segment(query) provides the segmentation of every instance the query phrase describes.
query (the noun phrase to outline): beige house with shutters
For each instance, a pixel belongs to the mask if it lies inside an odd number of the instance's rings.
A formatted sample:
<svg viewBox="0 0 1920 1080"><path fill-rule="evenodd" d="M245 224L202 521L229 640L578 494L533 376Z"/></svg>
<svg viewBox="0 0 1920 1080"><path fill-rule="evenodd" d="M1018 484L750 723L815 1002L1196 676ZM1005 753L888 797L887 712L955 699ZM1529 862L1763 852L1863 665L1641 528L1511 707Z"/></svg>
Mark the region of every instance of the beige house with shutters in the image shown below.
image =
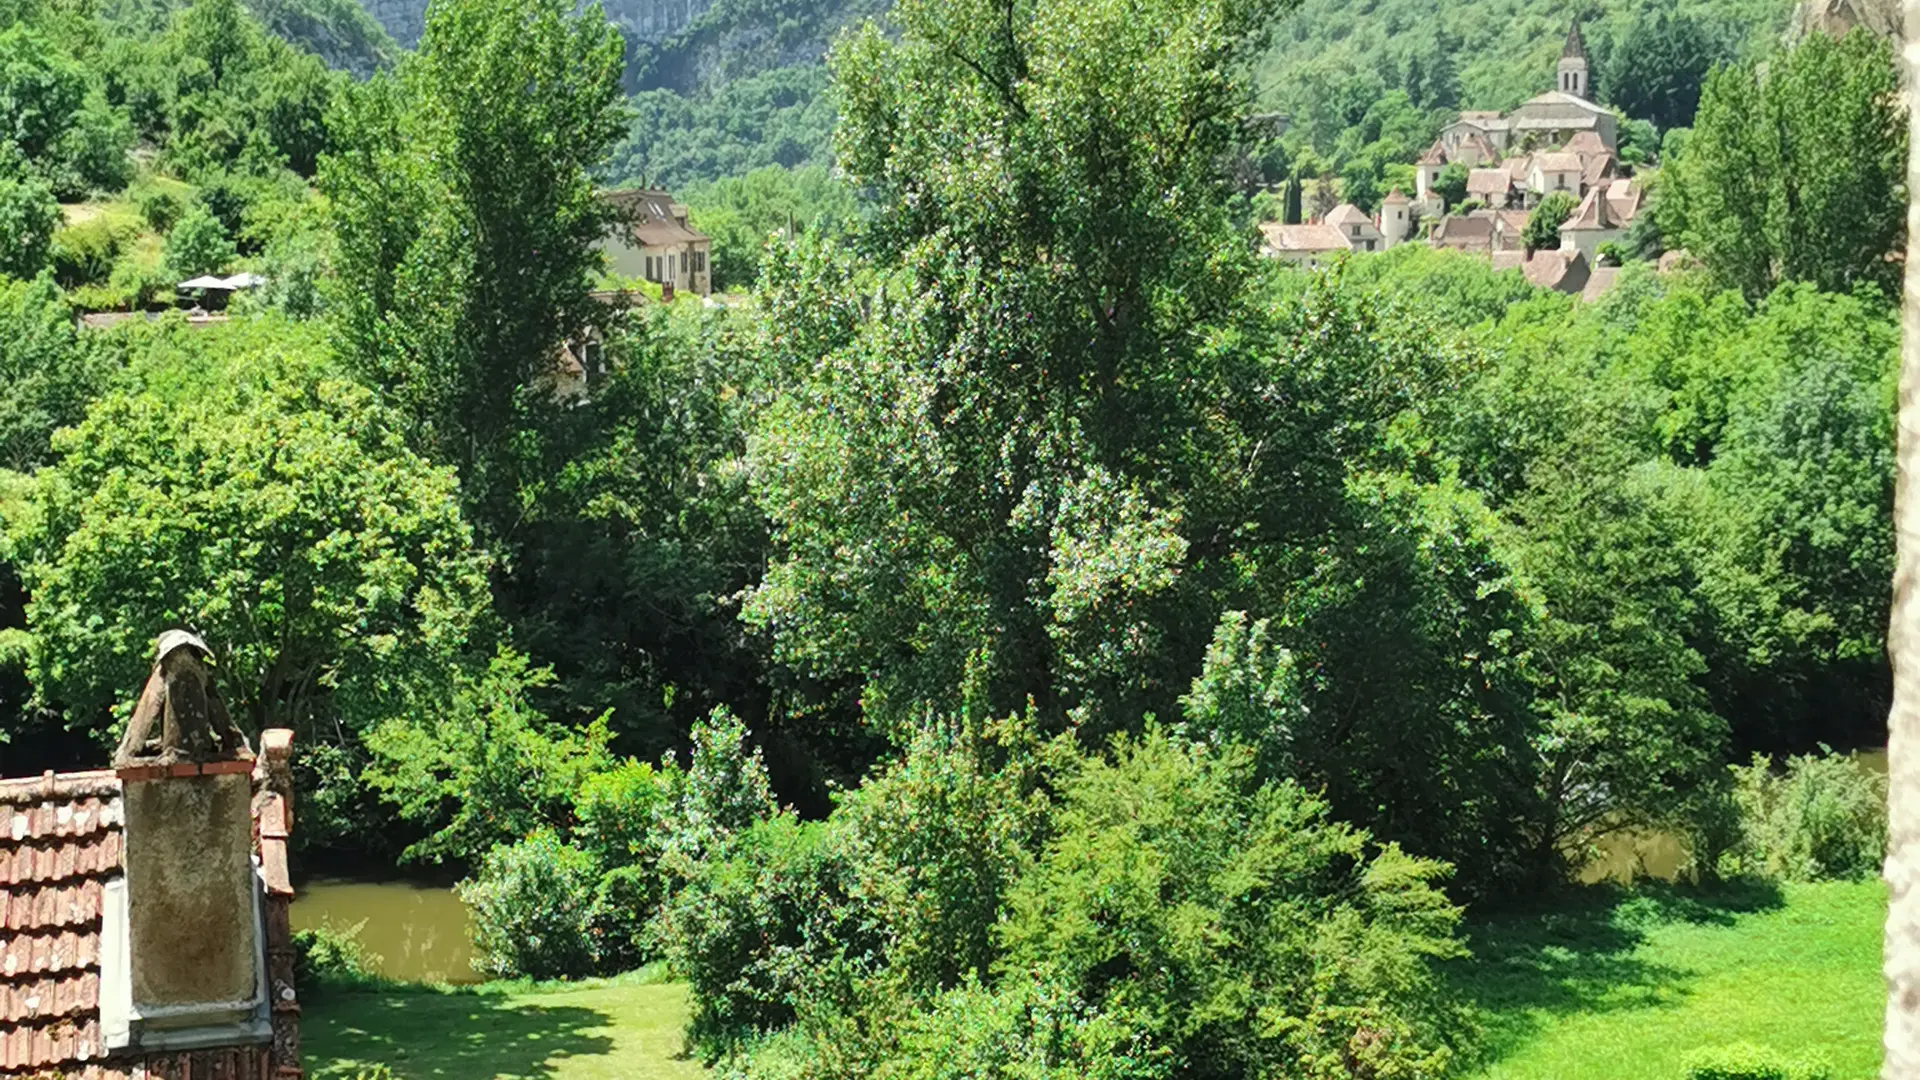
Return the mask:
<svg viewBox="0 0 1920 1080"><path fill-rule="evenodd" d="M711 239L689 226L687 207L674 201L668 192L651 189L628 189L603 192L599 197L617 212L619 221L600 246L612 274L641 279L704 297L711 294Z"/></svg>

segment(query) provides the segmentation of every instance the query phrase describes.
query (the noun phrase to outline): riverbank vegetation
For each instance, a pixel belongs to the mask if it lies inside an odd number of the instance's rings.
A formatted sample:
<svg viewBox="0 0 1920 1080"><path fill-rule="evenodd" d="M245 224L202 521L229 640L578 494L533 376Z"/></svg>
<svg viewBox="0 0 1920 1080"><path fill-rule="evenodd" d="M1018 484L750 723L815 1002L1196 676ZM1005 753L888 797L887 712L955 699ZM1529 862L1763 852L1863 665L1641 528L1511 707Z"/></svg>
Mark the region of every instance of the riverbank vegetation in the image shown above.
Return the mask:
<svg viewBox="0 0 1920 1080"><path fill-rule="evenodd" d="M1524 897L1556 897L1596 844L1635 829L1683 836L1702 887L1779 889L1870 874L1885 843L1874 780L1812 749L1869 744L1884 717L1895 317L1883 269L1903 239L1894 220L1868 245L1818 245L1766 203L1764 275L1745 248L1702 246L1699 270L1628 266L1605 299L1586 305L1465 256L1408 245L1315 274L1257 260L1231 201L1255 70L1294 6L1281 0L907 0L833 49L836 174L762 175L702 195L765 245L714 269L751 286L730 305L604 302L595 243L612 222L594 188L627 127L621 39L596 11L553 0L436 5L418 49L362 82L298 62L233 0L199 0L117 53L63 5L28 6L30 31L64 44L76 90L22 114L51 133L5 158L12 276L0 293L6 649L7 771L96 764L123 717L155 629L185 623L216 643L223 695L248 726L297 729L301 858L438 867L461 878L488 974L547 979L613 976L651 961L684 982L690 1052L732 1076L1433 1077L1476 1069L1503 1044L1455 979L1500 986L1503 956L1479 928ZM1791 141L1843 129L1850 161L1902 161L1906 137L1882 42L1803 43L1767 68L1796 88ZM102 331L73 318L157 256L164 266L264 270L275 284L219 319L138 318ZM1762 125L1727 92L1744 70L1715 75L1681 179L1672 236L1711 232L1703 191ZM1640 948L1688 954L1692 931L1636 929L1655 896L1593 915L1579 936L1623 942L1601 970L1630 997ZM1752 177L1803 205L1843 209L1855 175L1805 168L1797 141ZM583 395L555 393L561 346L593 336ZM121 173L86 172L93 131L118 130ZM341 1037L387 1005L343 994ZM797 198L816 210L807 228L764 233ZM1799 924L1759 913L1730 920L1784 936Z"/></svg>

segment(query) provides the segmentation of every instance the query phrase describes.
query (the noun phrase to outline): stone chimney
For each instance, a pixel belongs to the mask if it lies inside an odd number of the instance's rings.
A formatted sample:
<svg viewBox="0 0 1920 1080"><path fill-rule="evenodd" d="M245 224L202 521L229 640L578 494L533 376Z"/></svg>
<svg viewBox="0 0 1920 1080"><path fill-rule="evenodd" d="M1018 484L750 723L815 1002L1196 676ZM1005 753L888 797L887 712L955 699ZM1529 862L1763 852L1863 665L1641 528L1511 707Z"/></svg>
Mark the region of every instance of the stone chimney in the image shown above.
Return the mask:
<svg viewBox="0 0 1920 1080"><path fill-rule="evenodd" d="M266 1040L270 1037L262 931L261 888L253 865L253 755L221 704L213 677L211 652L201 638L173 630L157 640L155 662L113 764L121 783L124 815L124 881L118 902L108 899L110 927L103 936L103 1027L127 1040L119 1045L150 1049L183 1049ZM123 993L124 1031L115 1031L106 1005Z"/></svg>

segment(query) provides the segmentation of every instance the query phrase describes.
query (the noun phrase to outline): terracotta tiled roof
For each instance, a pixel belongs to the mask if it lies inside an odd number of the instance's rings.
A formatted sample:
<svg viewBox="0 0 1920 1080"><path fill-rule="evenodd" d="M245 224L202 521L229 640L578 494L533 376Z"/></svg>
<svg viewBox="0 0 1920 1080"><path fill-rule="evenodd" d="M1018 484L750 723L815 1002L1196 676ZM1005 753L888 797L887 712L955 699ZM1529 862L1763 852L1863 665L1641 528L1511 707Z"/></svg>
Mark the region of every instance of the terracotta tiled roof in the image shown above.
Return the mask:
<svg viewBox="0 0 1920 1080"><path fill-rule="evenodd" d="M1470 171L1466 188L1468 195L1472 197L1506 199L1512 186L1512 179L1505 168L1494 167L1492 168L1477 168Z"/></svg>
<svg viewBox="0 0 1920 1080"><path fill-rule="evenodd" d="M1573 215L1561 226L1562 230L1593 231L1607 231L1617 229L1620 225L1613 219L1605 190L1597 187L1590 189Z"/></svg>
<svg viewBox="0 0 1920 1080"><path fill-rule="evenodd" d="M1351 203L1342 203L1327 214L1325 224L1341 229L1351 225L1364 225L1372 228L1372 219L1363 211Z"/></svg>
<svg viewBox="0 0 1920 1080"><path fill-rule="evenodd" d="M1269 221L1260 227L1267 248L1275 253L1313 253L1348 250L1350 245L1337 228L1324 224L1283 224Z"/></svg>
<svg viewBox="0 0 1920 1080"><path fill-rule="evenodd" d="M1615 163L1611 154L1603 153L1583 156L1582 183L1583 187L1594 188L1602 186L1612 177Z"/></svg>
<svg viewBox="0 0 1920 1080"><path fill-rule="evenodd" d="M1527 154L1508 159L1506 166L1509 175L1515 185L1523 185L1526 181L1533 159L1533 155Z"/></svg>
<svg viewBox="0 0 1920 1080"><path fill-rule="evenodd" d="M1584 156L1611 152L1596 131L1586 130L1577 133L1569 139L1563 148L1563 152L1574 153Z"/></svg>
<svg viewBox="0 0 1920 1080"><path fill-rule="evenodd" d="M1383 205L1393 205L1408 204L1410 200L1399 187L1394 187L1383 201Z"/></svg>
<svg viewBox="0 0 1920 1080"><path fill-rule="evenodd" d="M27 1074L57 1068L66 1076L71 1068L103 1061L108 1054L99 1033L99 955L103 884L120 874L121 816L119 781L111 771L42 776L37 779L0 781L0 942L0 1075Z"/></svg>
<svg viewBox="0 0 1920 1080"><path fill-rule="evenodd" d="M1596 301L1606 294L1616 283L1621 268L1613 266L1597 266L1591 269L1591 274L1580 295L1582 302L1590 303Z"/></svg>
<svg viewBox="0 0 1920 1080"><path fill-rule="evenodd" d="M296 1065L276 1065L272 1044L110 1058L100 1025L100 956L105 886L123 875L123 821L121 780L114 771L100 770L0 781L0 1078L67 1078L71 1080L168 1080L205 1077L232 1080L284 1080L301 1075ZM283 902L270 913L268 949L278 967L291 962L276 927L284 931L284 900L292 894L286 866L286 843L292 816L285 796L264 783L254 801L257 845L268 894ZM289 980L275 998L276 1014L298 1015ZM297 1027L289 1042L297 1046Z"/></svg>
<svg viewBox="0 0 1920 1080"><path fill-rule="evenodd" d="M1631 179L1616 179L1609 184L1606 193L1609 209L1615 220L1624 225L1631 223L1640 211L1643 200L1643 190Z"/></svg>
<svg viewBox="0 0 1920 1080"><path fill-rule="evenodd" d="M1578 293L1583 291L1589 280L1589 266L1585 257L1581 253L1558 250L1541 250L1536 252L1522 264L1521 269L1528 281L1537 286L1567 293Z"/></svg>
<svg viewBox="0 0 1920 1080"><path fill-rule="evenodd" d="M632 236L643 246L656 246L685 243L707 242L709 238L681 222L680 215L685 212L675 204L669 193L648 189L626 189L604 192L599 197L629 220Z"/></svg>
<svg viewBox="0 0 1920 1080"><path fill-rule="evenodd" d="M1535 163L1542 172L1581 172L1582 162L1577 154L1563 153L1545 153L1536 156Z"/></svg>
<svg viewBox="0 0 1920 1080"><path fill-rule="evenodd" d="M1425 165L1439 165L1447 163L1447 156L1442 142L1438 140L1418 158L1416 164Z"/></svg>
<svg viewBox="0 0 1920 1080"><path fill-rule="evenodd" d="M1499 155L1491 143L1485 136L1476 134L1463 141L1462 146L1477 151L1481 162L1495 162L1499 161Z"/></svg>
<svg viewBox="0 0 1920 1080"><path fill-rule="evenodd" d="M1494 220L1491 215L1451 215L1442 218L1430 236L1430 242L1433 246L1469 250L1486 251L1492 248Z"/></svg>

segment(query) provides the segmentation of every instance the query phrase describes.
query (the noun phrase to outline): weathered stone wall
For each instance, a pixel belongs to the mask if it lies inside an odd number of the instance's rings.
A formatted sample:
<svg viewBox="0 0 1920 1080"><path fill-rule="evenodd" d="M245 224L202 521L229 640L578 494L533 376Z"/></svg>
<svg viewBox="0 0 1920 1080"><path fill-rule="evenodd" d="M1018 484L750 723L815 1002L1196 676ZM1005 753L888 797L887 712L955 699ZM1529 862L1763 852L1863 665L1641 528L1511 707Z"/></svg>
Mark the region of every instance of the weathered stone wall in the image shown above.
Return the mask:
<svg viewBox="0 0 1920 1080"><path fill-rule="evenodd" d="M643 41L656 41L676 33L711 6L713 0L603 0L603 6L610 18L632 38ZM427 0L361 0L362 4L396 41L410 49L416 44L423 29Z"/></svg>
<svg viewBox="0 0 1920 1080"><path fill-rule="evenodd" d="M250 780L245 771L124 782L125 850L133 1003L143 1010L244 1001L254 994L258 944L253 898L255 879L251 863Z"/></svg>

